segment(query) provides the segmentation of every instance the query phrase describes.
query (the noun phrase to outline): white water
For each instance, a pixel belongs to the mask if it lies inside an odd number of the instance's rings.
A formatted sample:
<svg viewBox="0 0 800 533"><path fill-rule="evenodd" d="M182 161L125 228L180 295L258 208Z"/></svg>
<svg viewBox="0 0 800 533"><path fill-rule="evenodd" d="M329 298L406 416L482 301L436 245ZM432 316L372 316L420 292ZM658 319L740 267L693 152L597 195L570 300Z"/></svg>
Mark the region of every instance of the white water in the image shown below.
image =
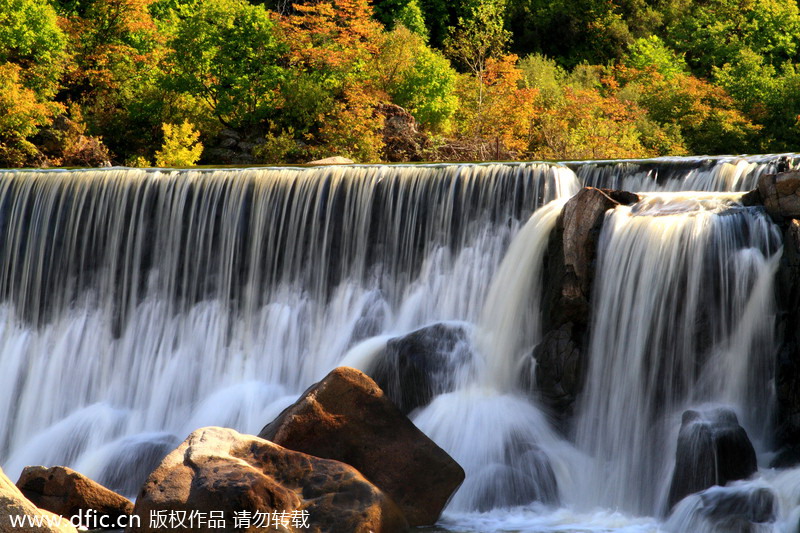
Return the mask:
<svg viewBox="0 0 800 533"><path fill-rule="evenodd" d="M5 173L0 181L0 361L0 461L12 478L27 464L67 464L131 494L137 487L130 481L198 426L224 425L255 434L306 387L343 362L365 368L388 339L432 322L456 320L476 324L476 351L482 359L476 379L412 414L413 421L464 465L469 477L442 518L442 526L453 531L656 531L663 527L655 517L658 497L652 470L669 468L669 427L655 467L643 465L645 480L633 480L625 454L639 454L644 442L631 435L615 451L610 427L591 427L585 415L578 448L558 435L532 401L514 389L521 364L541 336L537 294L541 289L541 258L563 201L531 213L551 199L570 197L579 187L575 175L566 167L528 164L178 172L151 172L128 170ZM731 276L720 299L733 305L718 317L710 357L721 370L694 377L689 393L665 407L662 423L668 425L684 406L709 401L740 404L741 419L759 421L763 382L750 387L745 359L771 319L771 301L749 296L769 294L773 264L758 244L769 238L769 226L749 211L729 218L765 231L761 241L728 243L724 211L717 196L688 208L653 198L636 208L638 217L621 210L611 218L636 218L643 227L671 217L673 229L660 241L645 236L621 247L633 264L641 254L678 254L672 263L649 258L640 269L655 268L669 279L669 265L687 259L683 246L708 244L733 263L709 269ZM603 377L583 398L604 398L608 426L639 431L645 425L636 411L620 421L609 406L632 395L648 403L648 387L620 395L619 381L634 372L624 364L618 376ZM640 310L617 337L599 343L625 347L632 331L653 336L660 326L629 327L663 303L656 294L671 298L669 280L653 276L630 304ZM800 496L798 476L793 472L768 480L783 499L780 527L787 527ZM753 175L775 164L769 159L746 170ZM617 316L624 311L607 302L602 314ZM616 477L599 484L605 464ZM726 188L731 182L718 180L705 188ZM543 481L552 472L558 488ZM709 281L697 272L697 288ZM747 427L752 436L766 429ZM615 279L625 278L622 264Z"/></svg>

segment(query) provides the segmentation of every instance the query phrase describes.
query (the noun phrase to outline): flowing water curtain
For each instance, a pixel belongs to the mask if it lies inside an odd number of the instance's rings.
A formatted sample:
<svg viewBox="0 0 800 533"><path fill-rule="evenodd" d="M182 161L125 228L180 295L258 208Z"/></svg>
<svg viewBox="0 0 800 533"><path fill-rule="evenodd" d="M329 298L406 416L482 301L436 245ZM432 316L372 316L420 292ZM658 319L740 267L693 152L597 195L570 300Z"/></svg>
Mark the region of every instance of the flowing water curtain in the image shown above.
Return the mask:
<svg viewBox="0 0 800 533"><path fill-rule="evenodd" d="M599 246L599 268L595 286L587 387L581 398L577 438L578 445L595 459L590 483L585 485L584 504L610 506L650 515L661 511L682 410L705 403L721 403L734 406L752 437L765 437L764 421L769 418L771 362L775 354L773 283L780 254L780 234L762 210L733 205L736 195L685 195L677 194L647 196L633 207L620 207L607 215Z"/></svg>
<svg viewBox="0 0 800 533"><path fill-rule="evenodd" d="M109 462L121 462L109 446L129 447L136 434L182 435L200 425L221 424L255 432L289 397L326 373L357 338L443 319L477 320L490 280L510 240L530 213L549 200L578 189L574 174L564 167L542 164L383 166L197 171L153 171L118 169L83 171L5 172L0 179L0 294L3 300L0 357L5 385L0 393L0 458L10 472L32 463L88 464L98 473L106 467L88 457L101 446Z"/></svg>
<svg viewBox="0 0 800 533"><path fill-rule="evenodd" d="M565 163L575 171L584 186L625 190L637 192L674 191L746 191L755 189L760 176L797 168L800 164L800 156L792 154L758 156L691 158L669 157L647 160L579 162Z"/></svg>

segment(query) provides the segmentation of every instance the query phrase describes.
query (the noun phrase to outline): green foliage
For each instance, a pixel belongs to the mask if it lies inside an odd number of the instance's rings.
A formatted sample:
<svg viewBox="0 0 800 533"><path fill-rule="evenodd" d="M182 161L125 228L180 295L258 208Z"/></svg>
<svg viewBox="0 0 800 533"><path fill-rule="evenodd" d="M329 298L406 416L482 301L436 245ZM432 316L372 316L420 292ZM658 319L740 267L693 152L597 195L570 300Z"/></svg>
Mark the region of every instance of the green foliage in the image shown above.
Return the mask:
<svg viewBox="0 0 800 533"><path fill-rule="evenodd" d="M553 60L541 54L531 54L521 60L519 64L524 79L527 86L538 90L541 99L549 104L559 102L563 97L563 91L567 76L567 72Z"/></svg>
<svg viewBox="0 0 800 533"><path fill-rule="evenodd" d="M740 52L746 48L763 57L766 64L777 66L788 60L796 60L800 38L800 10L795 0L709 0L704 2L693 2L665 33L665 37L675 50L685 53L687 61L698 74L709 75L714 67L735 62Z"/></svg>
<svg viewBox="0 0 800 533"><path fill-rule="evenodd" d="M155 153L156 167L187 167L194 166L201 157L203 150L203 145L199 141L200 132L196 131L191 123L186 121L178 125L163 123L164 141L161 149Z"/></svg>
<svg viewBox="0 0 800 533"><path fill-rule="evenodd" d="M50 97L54 95L66 60L66 37L58 25L56 13L49 3L38 0L0 0L0 63L12 62L22 67L21 81L28 87L35 90L42 97Z"/></svg>
<svg viewBox="0 0 800 533"><path fill-rule="evenodd" d="M428 32L422 12L417 1L418 0L409 0L407 4L399 11L393 23L404 26L414 33L427 39L428 35Z"/></svg>
<svg viewBox="0 0 800 533"><path fill-rule="evenodd" d="M487 59L494 57L499 57L505 50L512 34L504 28L503 17L503 11L505 7L505 0L480 0L479 4L473 8L468 18L460 17L457 26L450 29L444 43L445 52L454 60L479 76L485 70Z"/></svg>
<svg viewBox="0 0 800 533"><path fill-rule="evenodd" d="M427 46L422 38L403 26L399 26L388 35L377 64L383 76L383 87L394 103L405 108L428 130L442 132L449 129L451 119L458 105L458 100L455 94L457 74L448 61L441 53Z"/></svg>
<svg viewBox="0 0 800 533"><path fill-rule="evenodd" d="M668 80L679 74L684 74L688 72L688 66L683 58L670 49L658 36L652 35L646 38L639 38L632 43L625 59L625 64L632 68L643 70L651 68L663 75Z"/></svg>
<svg viewBox="0 0 800 533"><path fill-rule="evenodd" d="M277 98L276 91L286 71L278 64L287 47L279 40L277 27L263 7L250 5L244 0L209 0L181 10L175 36L169 43L173 50L169 57L169 79L174 90L199 96L221 123L233 128L256 124L267 118Z"/></svg>

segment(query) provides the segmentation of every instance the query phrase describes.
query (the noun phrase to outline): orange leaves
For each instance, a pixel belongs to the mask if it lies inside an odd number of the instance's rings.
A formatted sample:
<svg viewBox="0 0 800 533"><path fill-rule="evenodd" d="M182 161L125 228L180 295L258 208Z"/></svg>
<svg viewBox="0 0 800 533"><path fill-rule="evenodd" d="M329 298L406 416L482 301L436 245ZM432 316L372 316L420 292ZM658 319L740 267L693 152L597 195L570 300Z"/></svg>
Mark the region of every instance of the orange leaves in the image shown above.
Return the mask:
<svg viewBox="0 0 800 533"><path fill-rule="evenodd" d="M381 25L372 18L371 8L366 0L337 0L312 4L299 4L294 7L299 13L281 18L281 25L285 33L287 42L291 47L290 57L294 63L313 69L349 69L368 59L378 51L381 35Z"/></svg>

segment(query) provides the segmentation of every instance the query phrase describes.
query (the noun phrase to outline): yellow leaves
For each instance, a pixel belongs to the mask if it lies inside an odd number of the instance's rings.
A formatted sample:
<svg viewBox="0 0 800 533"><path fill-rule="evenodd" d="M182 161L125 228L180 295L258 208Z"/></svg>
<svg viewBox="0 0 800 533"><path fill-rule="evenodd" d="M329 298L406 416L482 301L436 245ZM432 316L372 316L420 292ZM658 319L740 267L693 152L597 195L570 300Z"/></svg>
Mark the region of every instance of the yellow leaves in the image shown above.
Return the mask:
<svg viewBox="0 0 800 533"><path fill-rule="evenodd" d="M161 149L155 153L156 161L156 166L163 167L187 167L194 166L201 157L203 149L203 145L199 141L200 132L196 131L191 123L185 120L182 124L176 125L164 123L162 126L164 133L164 142Z"/></svg>

